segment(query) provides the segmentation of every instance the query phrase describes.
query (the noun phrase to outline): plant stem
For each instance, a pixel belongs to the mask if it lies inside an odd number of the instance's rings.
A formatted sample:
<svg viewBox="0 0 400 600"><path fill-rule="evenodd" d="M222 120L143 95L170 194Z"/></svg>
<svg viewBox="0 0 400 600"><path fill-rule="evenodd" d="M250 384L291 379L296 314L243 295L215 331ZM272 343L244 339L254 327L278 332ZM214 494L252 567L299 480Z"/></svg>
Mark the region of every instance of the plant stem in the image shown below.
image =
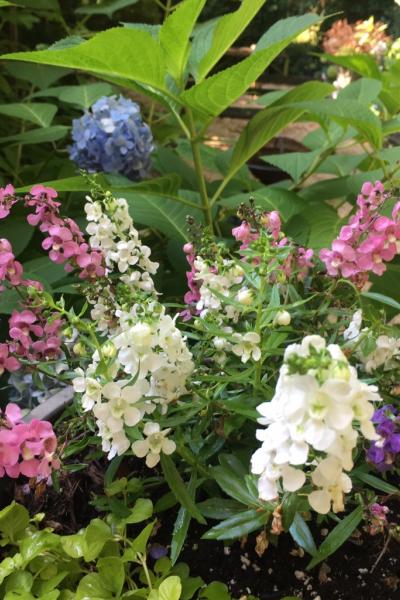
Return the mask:
<svg viewBox="0 0 400 600"><path fill-rule="evenodd" d="M257 309L256 321L254 331L259 335L260 339L260 345L262 348L261 337L261 323L263 314L264 302L264 297L266 289L267 281L266 276L260 274L262 278L260 282L260 288L258 296L259 301ZM255 366L254 379L254 387L256 388L260 385L261 379L262 363L263 365L262 355L257 362Z"/></svg>
<svg viewBox="0 0 400 600"><path fill-rule="evenodd" d="M196 135L196 131L192 111L187 108L188 124L190 135L190 140L194 164L195 169L198 181L200 196L201 197L203 210L206 218L207 223L212 233L214 232L213 225L213 221L211 209L211 205L209 200L204 174L199 144L199 140Z"/></svg>

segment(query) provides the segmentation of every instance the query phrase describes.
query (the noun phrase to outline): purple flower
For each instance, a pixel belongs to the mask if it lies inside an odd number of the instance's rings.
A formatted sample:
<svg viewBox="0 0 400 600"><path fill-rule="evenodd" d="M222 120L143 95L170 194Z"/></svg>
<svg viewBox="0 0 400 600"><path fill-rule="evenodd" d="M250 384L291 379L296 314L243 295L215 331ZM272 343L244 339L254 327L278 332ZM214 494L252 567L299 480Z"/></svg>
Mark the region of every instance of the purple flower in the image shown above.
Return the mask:
<svg viewBox="0 0 400 600"><path fill-rule="evenodd" d="M396 463L397 458L400 453L400 417L396 408L391 405L387 405L375 411L372 421L377 425L376 430L380 437L380 439L372 443L367 452L367 457L370 462L374 463L378 470L384 471L393 469Z"/></svg>

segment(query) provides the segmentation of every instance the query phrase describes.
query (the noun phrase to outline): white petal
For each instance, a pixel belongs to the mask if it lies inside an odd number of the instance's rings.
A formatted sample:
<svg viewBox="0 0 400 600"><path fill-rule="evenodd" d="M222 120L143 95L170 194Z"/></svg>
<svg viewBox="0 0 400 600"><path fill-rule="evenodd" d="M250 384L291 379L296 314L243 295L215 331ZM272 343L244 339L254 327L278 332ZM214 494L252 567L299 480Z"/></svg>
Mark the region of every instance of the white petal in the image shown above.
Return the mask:
<svg viewBox="0 0 400 600"><path fill-rule="evenodd" d="M283 486L286 491L293 492L301 488L304 484L306 480L306 475L302 470L293 468L294 467L286 466L282 470Z"/></svg>
<svg viewBox="0 0 400 600"><path fill-rule="evenodd" d="M160 425L157 423L151 422L147 422L144 427L144 434L147 436L151 435L155 433L159 433L160 431Z"/></svg>
<svg viewBox="0 0 400 600"><path fill-rule="evenodd" d="M153 453L149 453L146 458L146 464L149 468L153 468L154 467L159 463L160 459L160 455L158 454Z"/></svg>
<svg viewBox="0 0 400 600"><path fill-rule="evenodd" d="M275 481L271 480L264 476L261 476L258 482L258 490L260 499L267 501L275 499L278 495L277 485Z"/></svg>
<svg viewBox="0 0 400 600"><path fill-rule="evenodd" d="M169 455L173 453L176 449L176 445L174 441L173 440L165 439L162 444L162 450L164 454Z"/></svg>
<svg viewBox="0 0 400 600"><path fill-rule="evenodd" d="M331 505L331 497L329 493L325 490L320 490L318 491L314 491L309 494L308 499L310 505L317 513L322 514L326 514L330 511Z"/></svg>
<svg viewBox="0 0 400 600"><path fill-rule="evenodd" d="M140 458L142 458L148 454L149 450L149 445L148 440L139 440L132 443L132 450L135 455Z"/></svg>
<svg viewBox="0 0 400 600"><path fill-rule="evenodd" d="M128 407L124 412L124 418L126 425L130 426L134 426L138 423L139 423L142 417L142 412L138 409L134 407Z"/></svg>

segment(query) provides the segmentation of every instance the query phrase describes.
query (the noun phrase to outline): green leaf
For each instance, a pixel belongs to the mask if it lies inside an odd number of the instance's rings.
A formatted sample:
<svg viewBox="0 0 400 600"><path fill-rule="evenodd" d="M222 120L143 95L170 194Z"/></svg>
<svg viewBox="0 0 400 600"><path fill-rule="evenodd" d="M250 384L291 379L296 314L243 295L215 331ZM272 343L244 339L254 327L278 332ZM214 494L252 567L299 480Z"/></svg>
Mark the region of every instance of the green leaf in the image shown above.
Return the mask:
<svg viewBox="0 0 400 600"><path fill-rule="evenodd" d="M124 564L121 558L114 556L106 556L108 557L98 559L97 568L104 587L107 590L114 593L119 597L122 592L125 580L125 573Z"/></svg>
<svg viewBox="0 0 400 600"><path fill-rule="evenodd" d="M166 235L168 238L175 239L185 242L189 240L186 219L188 214L194 216L197 221L203 222L203 214L201 210L189 208L184 204L162 197L155 196L150 193L140 193L124 192L124 196L128 203L130 213L135 222L157 229Z"/></svg>
<svg viewBox="0 0 400 600"><path fill-rule="evenodd" d="M14 63L6 62L5 66L7 71L18 79L22 79L28 81L36 88L42 89L46 88L59 79L70 73L70 70L65 68L53 67L39 64L31 65L32 64Z"/></svg>
<svg viewBox="0 0 400 600"><path fill-rule="evenodd" d="M44 256L25 262L24 263L24 269L29 273L32 278L46 283L51 284L65 277L66 273L63 265L54 263L46 256Z"/></svg>
<svg viewBox="0 0 400 600"><path fill-rule="evenodd" d="M17 6L13 3L9 2L6 0L0 0L0 8L12 6Z"/></svg>
<svg viewBox="0 0 400 600"><path fill-rule="evenodd" d="M100 4L96 3L95 5L87 6L83 6L75 9L75 13L79 14L90 15L105 15L111 19L116 11L120 10L133 5L139 1L137 0L106 0Z"/></svg>
<svg viewBox="0 0 400 600"><path fill-rule="evenodd" d="M287 221L293 216L301 212L305 206L304 200L294 192L282 188L269 186L257 189L251 193L251 197L254 198L255 204L261 208L268 211L275 210L279 211L283 221ZM222 198L218 203L225 207L235 209L242 203L247 203L249 200L249 193L244 194L236 194L227 198Z"/></svg>
<svg viewBox="0 0 400 600"><path fill-rule="evenodd" d="M10 144L19 143L27 145L38 144L48 142L53 142L65 137L69 130L67 126L56 125L54 126L45 127L38 129L34 129L18 134L2 137L0 139L0 145L5 143Z"/></svg>
<svg viewBox="0 0 400 600"><path fill-rule="evenodd" d="M377 477L371 474L360 471L352 471L352 477L368 485L373 488L388 494L400 494L400 489Z"/></svg>
<svg viewBox="0 0 400 600"><path fill-rule="evenodd" d="M376 61L369 54L357 54L346 56L335 56L328 54L321 54L320 56L325 59L357 73L365 77L376 79L381 79L381 73Z"/></svg>
<svg viewBox="0 0 400 600"><path fill-rule="evenodd" d="M135 559L137 553L143 554L145 553L147 544L154 527L155 521L151 522L141 532L131 543L128 549L124 554L124 559L131 560Z"/></svg>
<svg viewBox="0 0 400 600"><path fill-rule="evenodd" d="M282 91L270 92L257 99L257 103L266 106L280 106L291 103L309 100L315 100L322 99L331 94L335 88L331 85L324 82L316 81L310 81L299 85L288 91Z"/></svg>
<svg viewBox="0 0 400 600"><path fill-rule="evenodd" d="M218 115L245 92L252 83L257 79L280 52L302 31L320 19L315 15L305 15L301 17L294 17L283 20L288 24L279 28L279 35L274 35L265 39L265 43L260 50L256 51L250 56L239 63L204 80L184 92L180 97L181 101L207 120ZM214 33L215 37L223 19L221 19ZM250 3L256 0L249 0Z"/></svg>
<svg viewBox="0 0 400 600"><path fill-rule="evenodd" d="M84 533L84 538L83 555L86 562L89 562L98 557L106 542L112 538L110 527L102 520L96 518L91 521Z"/></svg>
<svg viewBox="0 0 400 600"><path fill-rule="evenodd" d="M111 80L121 80L126 83L135 81L141 84L152 86L160 90L166 90L164 79L165 67L164 55L160 46L148 32L120 27L115 27L99 33L80 45L62 50L44 50L29 52L20 52L3 55L3 59L21 61L80 69Z"/></svg>
<svg viewBox="0 0 400 600"><path fill-rule="evenodd" d="M363 506L358 506L353 512L348 515L332 530L319 547L315 555L306 568L310 569L314 567L336 551L351 535L363 518Z"/></svg>
<svg viewBox="0 0 400 600"><path fill-rule="evenodd" d="M34 228L28 224L25 217L21 215L13 215L5 219L0 220L0 238L6 238L11 243L14 255L18 257L27 246L32 238L34 232Z"/></svg>
<svg viewBox="0 0 400 600"><path fill-rule="evenodd" d="M239 169L243 165L267 143L280 131L285 128L288 124L300 118L304 111L303 109L293 108L283 107L264 108L251 119L241 133L233 151L229 172L231 178Z"/></svg>
<svg viewBox="0 0 400 600"><path fill-rule="evenodd" d="M21 119L32 122L43 127L48 127L51 123L57 111L57 106L52 104L40 103L16 103L12 104L0 105L0 114Z"/></svg>
<svg viewBox="0 0 400 600"><path fill-rule="evenodd" d="M215 498L211 498L197 504L197 506L202 514L207 518L221 520L229 518L239 512L243 509L243 504L231 499L217 497Z"/></svg>
<svg viewBox="0 0 400 600"><path fill-rule="evenodd" d="M273 165L289 174L296 184L301 179L302 175L308 171L318 157L320 153L319 151L312 151L310 152L293 152L284 154L268 155L260 157L263 161Z"/></svg>
<svg viewBox="0 0 400 600"><path fill-rule="evenodd" d="M141 522L151 517L153 513L153 505L151 499L143 499L141 498L136 501L134 506L131 510L129 516L123 519L124 523L129 524L133 524Z"/></svg>
<svg viewBox="0 0 400 600"><path fill-rule="evenodd" d="M330 206L322 202L317 203L311 203L302 213L302 217L308 222L310 229L310 233L307 244L312 248L316 250L330 245L336 234L340 220L336 210Z"/></svg>
<svg viewBox="0 0 400 600"><path fill-rule="evenodd" d="M12 540L17 539L19 535L25 531L29 524L29 514L25 507L13 501L11 504L0 511L0 530L4 535Z"/></svg>
<svg viewBox="0 0 400 600"><path fill-rule="evenodd" d="M239 467L236 468L230 464L220 456L221 465L213 468L212 473L217 483L226 494L241 503L247 506L259 505L258 499L248 491L244 483L244 475L242 469L239 471Z"/></svg>
<svg viewBox="0 0 400 600"><path fill-rule="evenodd" d="M171 490L180 504L187 509L190 515L200 523L205 524L206 522L197 507L182 479L171 457L161 453L161 465L166 480Z"/></svg>
<svg viewBox="0 0 400 600"><path fill-rule="evenodd" d="M114 597L112 593L104 589L104 585L102 579L98 573L90 573L84 576L80 581L76 593L76 600L106 600L111 599Z"/></svg>
<svg viewBox="0 0 400 600"><path fill-rule="evenodd" d="M58 86L37 92L33 97L57 97L62 102L76 105L83 108L89 108L100 98L111 94L113 90L111 84L100 82L83 85Z"/></svg>
<svg viewBox="0 0 400 600"><path fill-rule="evenodd" d="M171 548L170 557L173 566L176 563L186 538L191 518L190 514L184 506L180 507L174 526L171 541ZM188 493L195 503L195 496L197 480L197 475L195 471L191 475L187 488Z"/></svg>
<svg viewBox="0 0 400 600"><path fill-rule="evenodd" d="M382 89L382 81L365 77L352 82L340 91L337 98L342 99L358 100L366 104L373 102L378 96Z"/></svg>
<svg viewBox="0 0 400 600"><path fill-rule="evenodd" d="M243 511L219 523L205 533L202 537L204 539L226 540L239 538L259 529L268 522L271 514L270 512L258 512L252 509L252 510Z"/></svg>
<svg viewBox="0 0 400 600"><path fill-rule="evenodd" d="M62 548L67 555L73 558L79 558L83 556L85 549L85 540L83 532L75 534L66 536L62 536L60 540Z"/></svg>
<svg viewBox="0 0 400 600"><path fill-rule="evenodd" d="M192 31L197 19L205 4L205 0L183 0L168 17L161 28L159 35L159 39L162 47L166 54L166 62L168 71L178 83L183 84L182 79L188 58L190 46L190 38Z"/></svg>
<svg viewBox="0 0 400 600"><path fill-rule="evenodd" d="M377 149L381 147L382 143L382 129L380 120L370 109L357 100L338 98L335 100L326 100L296 103L295 107L302 108L313 115L320 117L327 117L336 121L343 127L353 127L368 141Z"/></svg>
<svg viewBox="0 0 400 600"><path fill-rule="evenodd" d="M221 582L217 581L214 581L201 590L199 598L201 600L232 600L232 596L230 594L227 586Z"/></svg>
<svg viewBox="0 0 400 600"><path fill-rule="evenodd" d="M18 293L15 289L4 289L0 294L0 314L11 314L19 305L21 299Z"/></svg>
<svg viewBox="0 0 400 600"><path fill-rule="evenodd" d="M196 67L196 81L199 82L210 72L213 67L231 46L254 17L259 11L265 2L265 0L243 0L237 11L225 15L218 20L213 29L211 46L200 60Z"/></svg>
<svg viewBox="0 0 400 600"><path fill-rule="evenodd" d="M363 292L360 294L364 297L369 299L389 306L397 310L398 311L400 311L400 303L395 300L392 298L383 294L375 292Z"/></svg>
<svg viewBox="0 0 400 600"><path fill-rule="evenodd" d="M170 576L163 581L160 585L158 591L158 596L159 600L179 600L182 592L182 585L179 576Z"/></svg>
<svg viewBox="0 0 400 600"><path fill-rule="evenodd" d="M307 524L300 513L296 512L292 523L289 529L290 534L296 543L305 550L313 557L317 553L317 549L311 532Z"/></svg>

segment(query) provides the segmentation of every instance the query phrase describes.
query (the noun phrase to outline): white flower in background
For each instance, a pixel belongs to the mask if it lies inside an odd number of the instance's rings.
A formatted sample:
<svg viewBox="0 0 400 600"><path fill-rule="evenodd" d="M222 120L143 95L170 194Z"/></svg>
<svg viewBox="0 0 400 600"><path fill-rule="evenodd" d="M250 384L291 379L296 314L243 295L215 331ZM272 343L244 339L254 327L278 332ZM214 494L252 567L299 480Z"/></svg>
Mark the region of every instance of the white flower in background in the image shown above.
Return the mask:
<svg viewBox="0 0 400 600"><path fill-rule="evenodd" d="M78 375L72 381L74 392L82 394L81 400L82 406L84 410L91 410L97 402L101 401L102 385L90 374L93 369L87 368L86 374L80 367L74 372Z"/></svg>
<svg viewBox="0 0 400 600"><path fill-rule="evenodd" d="M229 298L232 294L232 286L242 283L244 275L243 269L232 260L224 259L222 263L219 267L219 272L216 272L216 268L207 264L208 263L199 256L194 262L194 266L196 271L195 279L201 283L199 291L200 295L200 299L195 306L203 318L208 312L222 312L230 320L237 321L239 314L238 310L229 302ZM221 297L226 297L226 303Z"/></svg>
<svg viewBox="0 0 400 600"><path fill-rule="evenodd" d="M356 370L348 362L338 345L327 345L321 336L308 336L299 344L293 344L287 348L274 395L271 401L263 403L257 409L262 416L258 421L267 428L257 430L256 437L262 444L252 457L252 473L259 475L259 495L263 500L272 500L278 496L280 490L295 491L305 483L307 474L311 474L312 482L320 488L312 497L314 509L324 508L332 502L334 511L342 510L343 494L349 491L349 477L342 472L351 470L353 466L352 452L358 442L358 427L366 439L376 439L376 434L371 420L374 410L372 402L380 399L375 387L359 381ZM325 464L332 470L331 487L323 482L322 476ZM313 472L314 457L325 457ZM304 374L304 364L308 367Z"/></svg>
<svg viewBox="0 0 400 600"><path fill-rule="evenodd" d="M345 341L349 341L355 342L359 339L361 330L362 320L362 310L357 310L353 315L352 319L347 329L343 332L343 336Z"/></svg>
<svg viewBox="0 0 400 600"><path fill-rule="evenodd" d="M376 340L376 347L371 353L364 357L360 352L359 356L364 364L364 367L367 373L370 373L384 364L384 370L389 369L393 366L391 363L392 359L396 358L400 358L400 339L395 338L385 335L381 335Z"/></svg>
<svg viewBox="0 0 400 600"><path fill-rule="evenodd" d="M254 298L253 297L253 292L246 287L242 287L238 292L236 298L238 302L246 306L250 306L253 302Z"/></svg>
<svg viewBox="0 0 400 600"><path fill-rule="evenodd" d="M168 456L176 450L176 445L174 441L168 439L167 436L171 429L160 430L160 426L158 423L150 422L145 424L143 432L146 437L144 440L135 441L132 445L132 450L135 455L140 458L146 457L146 464L149 468L153 468L159 463L161 451Z"/></svg>
<svg viewBox="0 0 400 600"><path fill-rule="evenodd" d="M312 481L319 489L314 491L309 494L308 499L311 507L317 512L321 514L327 514L331 509L336 513L344 510L344 494L349 493L352 488L352 483L350 478L342 469L342 465L338 459L333 457L328 457L320 462L312 474Z"/></svg>
<svg viewBox="0 0 400 600"><path fill-rule="evenodd" d="M274 320L277 325L282 326L288 326L291 322L291 316L289 312L285 310L280 310L277 314Z"/></svg>
<svg viewBox="0 0 400 600"><path fill-rule="evenodd" d="M232 337L234 343L232 346L232 352L241 358L242 363L246 363L250 358L257 362L261 357L261 351L259 346L260 342L260 335L255 332L248 332L244 334L234 333Z"/></svg>

